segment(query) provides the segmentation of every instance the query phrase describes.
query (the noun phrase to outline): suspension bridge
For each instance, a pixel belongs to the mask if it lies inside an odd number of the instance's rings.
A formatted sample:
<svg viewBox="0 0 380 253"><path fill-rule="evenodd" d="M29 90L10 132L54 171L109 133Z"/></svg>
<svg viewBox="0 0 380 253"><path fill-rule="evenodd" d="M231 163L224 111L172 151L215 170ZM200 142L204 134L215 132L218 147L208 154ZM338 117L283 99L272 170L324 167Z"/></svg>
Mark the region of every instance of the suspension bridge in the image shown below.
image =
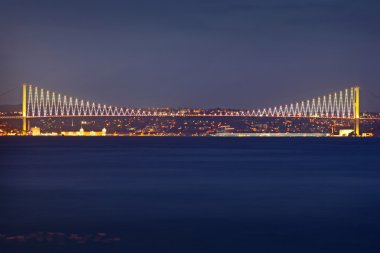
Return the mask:
<svg viewBox="0 0 380 253"><path fill-rule="evenodd" d="M24 83L22 86L22 116L0 117L1 118L18 118L23 120L22 129L25 134L27 131L27 119L42 118L85 117L189 117L193 117L197 116L206 117L284 117L307 118L315 118L348 119L354 121L355 135L360 136L360 90L358 86L345 89L325 95L310 99L306 99L295 103L259 109L247 110L226 110L210 113L209 110L197 110L197 112L184 112L180 110L149 109L121 107L101 104L61 94L28 84Z"/></svg>

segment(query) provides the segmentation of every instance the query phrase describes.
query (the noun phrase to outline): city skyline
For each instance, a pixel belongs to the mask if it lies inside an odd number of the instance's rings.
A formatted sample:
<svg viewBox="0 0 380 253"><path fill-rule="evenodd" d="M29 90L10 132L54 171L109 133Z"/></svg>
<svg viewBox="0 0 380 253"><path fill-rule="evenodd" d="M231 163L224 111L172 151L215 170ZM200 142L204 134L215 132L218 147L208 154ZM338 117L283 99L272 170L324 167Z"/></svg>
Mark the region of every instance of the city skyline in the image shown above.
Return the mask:
<svg viewBox="0 0 380 253"><path fill-rule="evenodd" d="M31 119L37 119L33 124L41 124L45 135L53 136L61 135L90 136L98 135L106 136L107 128L111 126L112 135L155 136L169 135L182 136L211 136L216 134L229 135L243 135L248 136L260 134L277 135L284 131L288 134L294 134L298 136L301 129L306 132L301 134L310 136L309 132L317 132L312 135L337 136L337 129L339 132L338 136L377 136L378 132L375 121L379 119L379 113L360 113L360 87L356 86L321 96L285 105L253 110L242 110L218 108L214 109L204 109L184 108L180 109L168 108L137 108L117 107L98 103L62 94L25 83L22 86L22 108L13 108L17 111L0 111L0 119L4 120L1 131L1 135L41 135L41 127L31 127ZM96 128L103 124L102 131L96 133L93 129L85 135L82 127L80 131L74 131L74 118L81 120L80 126L89 117L94 119L90 125ZM237 133L231 132L224 132L223 126L231 130L227 118L241 118L245 123L238 124ZM279 124L270 128L256 127L259 119L264 118L274 120ZM22 119L22 130L16 129L12 120ZM144 126L131 127L132 122L142 122L144 117L148 119ZM360 131L360 121L365 122L369 120L373 123L366 125L364 132ZM183 126L177 125L181 118L186 118ZM71 120L71 127L63 122L65 118ZM133 120L126 124L120 123L129 117ZM284 120L286 127L280 130L281 120ZM96 127L94 121L99 121ZM298 123L292 124L293 119ZM60 119L57 123L54 118ZM230 124L236 124L233 120ZM111 119L115 117L120 119Z"/></svg>

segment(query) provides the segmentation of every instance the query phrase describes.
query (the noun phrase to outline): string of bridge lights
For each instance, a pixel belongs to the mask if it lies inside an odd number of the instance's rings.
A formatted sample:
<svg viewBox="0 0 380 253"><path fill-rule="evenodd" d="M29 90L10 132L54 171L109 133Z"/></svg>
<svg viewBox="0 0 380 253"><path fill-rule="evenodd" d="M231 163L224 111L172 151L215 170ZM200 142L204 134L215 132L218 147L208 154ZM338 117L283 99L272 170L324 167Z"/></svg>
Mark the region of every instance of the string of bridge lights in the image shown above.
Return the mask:
<svg viewBox="0 0 380 253"><path fill-rule="evenodd" d="M27 94L27 117L34 117L93 116L188 116L192 115L179 112L168 112L157 109L145 109L127 108L112 106L91 102L49 91L29 84ZM318 117L341 118L353 118L354 106L354 88L350 88L319 97L285 105L255 110L237 110L221 111L213 114L199 113L192 116L227 116L260 117Z"/></svg>

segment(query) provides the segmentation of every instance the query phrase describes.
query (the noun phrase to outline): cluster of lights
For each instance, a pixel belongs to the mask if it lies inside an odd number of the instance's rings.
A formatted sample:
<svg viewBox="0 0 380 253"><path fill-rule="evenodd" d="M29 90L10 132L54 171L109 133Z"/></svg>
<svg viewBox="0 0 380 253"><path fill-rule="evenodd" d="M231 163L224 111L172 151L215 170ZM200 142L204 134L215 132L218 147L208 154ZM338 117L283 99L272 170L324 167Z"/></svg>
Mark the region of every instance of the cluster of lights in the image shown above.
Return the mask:
<svg viewBox="0 0 380 253"><path fill-rule="evenodd" d="M245 112L244 116L252 116L259 117L257 116L274 117L321 117L344 118L348 118L353 117L354 107L354 88L350 88L335 93L305 101L290 104L290 105L281 106L272 108L272 107L266 109L249 111Z"/></svg>
<svg viewBox="0 0 380 253"><path fill-rule="evenodd" d="M92 102L81 100L52 92L29 85L28 91L27 112L28 117L74 116L188 116L179 112L173 113L162 112L154 109L150 110L123 108L98 104ZM344 118L349 118L353 117L354 105L354 88L350 88L333 94L283 106L266 108L265 109L248 111L227 111L216 114L209 115L200 113L192 116L227 116L260 117L321 117Z"/></svg>

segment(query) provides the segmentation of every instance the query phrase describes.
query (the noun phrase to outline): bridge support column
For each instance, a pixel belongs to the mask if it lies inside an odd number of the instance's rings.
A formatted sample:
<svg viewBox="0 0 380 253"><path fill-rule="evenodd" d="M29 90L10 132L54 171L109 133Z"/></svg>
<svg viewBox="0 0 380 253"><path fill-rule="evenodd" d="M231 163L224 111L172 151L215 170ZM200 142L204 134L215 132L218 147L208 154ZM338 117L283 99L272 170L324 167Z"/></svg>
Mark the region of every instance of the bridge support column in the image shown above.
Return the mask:
<svg viewBox="0 0 380 253"><path fill-rule="evenodd" d="M25 83L23 83L22 88L22 131L23 135L26 135L27 133L28 128L27 125L27 84Z"/></svg>
<svg viewBox="0 0 380 253"><path fill-rule="evenodd" d="M358 85L357 84L354 88L354 124L355 136L360 136L360 90Z"/></svg>

